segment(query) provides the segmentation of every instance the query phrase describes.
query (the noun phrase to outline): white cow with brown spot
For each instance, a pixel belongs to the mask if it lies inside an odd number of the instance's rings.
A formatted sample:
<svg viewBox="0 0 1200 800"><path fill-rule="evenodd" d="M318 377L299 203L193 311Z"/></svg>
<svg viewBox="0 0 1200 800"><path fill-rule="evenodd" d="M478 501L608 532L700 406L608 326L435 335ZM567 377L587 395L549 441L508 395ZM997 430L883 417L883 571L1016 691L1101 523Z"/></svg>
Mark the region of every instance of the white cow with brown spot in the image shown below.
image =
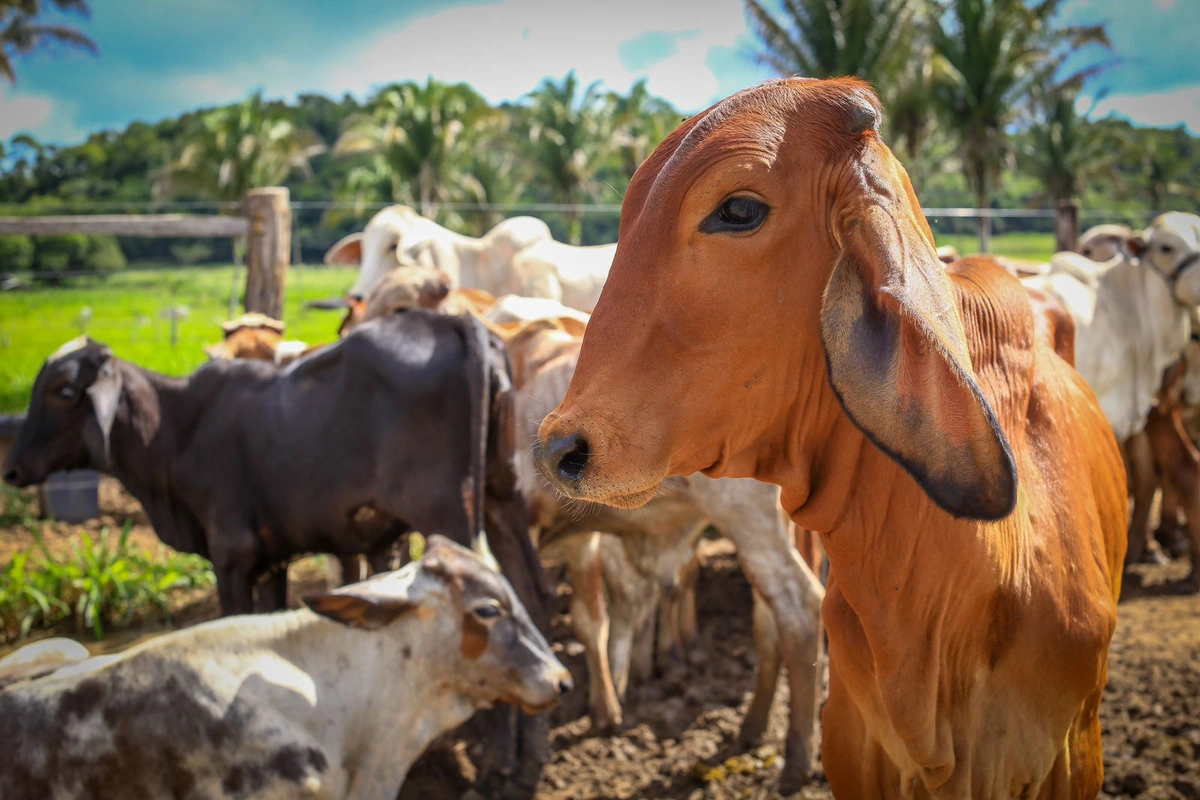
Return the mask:
<svg viewBox="0 0 1200 800"><path fill-rule="evenodd" d="M505 699L533 711L547 710L570 685L569 672L557 661L506 580L470 551L433 536L425 560L306 601L311 609L224 619L160 637L119 655L92 658L33 681L16 682L0 693L0 738L5 766L0 772L0 798L238 797L243 798L395 798L411 764L437 736L467 720L475 710Z"/></svg>

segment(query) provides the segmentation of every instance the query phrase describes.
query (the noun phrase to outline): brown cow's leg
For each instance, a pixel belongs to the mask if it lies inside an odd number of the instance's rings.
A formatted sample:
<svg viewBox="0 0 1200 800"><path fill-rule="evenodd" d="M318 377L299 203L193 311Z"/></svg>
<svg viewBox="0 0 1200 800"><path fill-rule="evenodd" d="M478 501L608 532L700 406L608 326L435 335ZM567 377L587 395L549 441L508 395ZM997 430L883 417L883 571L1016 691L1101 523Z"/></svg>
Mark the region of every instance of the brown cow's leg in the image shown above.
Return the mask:
<svg viewBox="0 0 1200 800"><path fill-rule="evenodd" d="M1200 535L1200 466L1191 457L1183 457L1171 476L1177 489L1179 498L1187 519L1186 524L1191 550L1191 568L1186 582L1192 591L1200 592Z"/></svg>
<svg viewBox="0 0 1200 800"><path fill-rule="evenodd" d="M694 662L698 639L698 624L696 606L696 595L700 569L700 562L697 554L694 552L682 571L677 609L679 638L683 654L690 664Z"/></svg>
<svg viewBox="0 0 1200 800"><path fill-rule="evenodd" d="M1125 558L1127 564L1140 562L1145 553L1149 532L1149 521L1153 499L1158 487L1158 481L1155 471L1155 460L1148 436L1144 432L1135 435L1126 440L1122 448L1125 455L1129 480L1129 489L1133 496L1133 510L1128 535L1128 551Z"/></svg>
<svg viewBox="0 0 1200 800"><path fill-rule="evenodd" d="M570 605L573 627L584 648L588 668L589 692L588 708L596 731L609 731L621 725L622 716L609 661L609 617L606 603L599 534L590 534L584 537L575 537L579 544L571 548L567 558L567 565L573 590Z"/></svg>
<svg viewBox="0 0 1200 800"><path fill-rule="evenodd" d="M600 555L603 567L604 584L607 591L609 612L609 664L618 701L625 699L632 671L638 680L646 680L653 671L653 651L645 649L644 634L648 627L652 638L653 619L652 610L655 605L656 584L635 569L627 556L623 540L613 536L602 536L600 542ZM635 647L640 648L635 655ZM642 669L649 670L643 674Z"/></svg>
<svg viewBox="0 0 1200 800"><path fill-rule="evenodd" d="M757 744L766 730L769 720L769 715L776 689L781 663L778 631L772 611L764 599L755 590L753 618L754 642L756 658L756 683L752 702L746 714L739 736L739 742L746 747Z"/></svg>

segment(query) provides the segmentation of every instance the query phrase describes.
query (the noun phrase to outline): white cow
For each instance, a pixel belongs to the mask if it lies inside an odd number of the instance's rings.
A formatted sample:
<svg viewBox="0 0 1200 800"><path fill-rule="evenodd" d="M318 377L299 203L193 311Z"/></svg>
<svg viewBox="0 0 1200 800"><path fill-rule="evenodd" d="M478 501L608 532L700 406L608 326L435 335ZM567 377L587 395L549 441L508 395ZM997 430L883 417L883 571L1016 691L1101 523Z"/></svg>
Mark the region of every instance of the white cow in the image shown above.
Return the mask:
<svg viewBox="0 0 1200 800"><path fill-rule="evenodd" d="M1098 262L1107 262L1124 252L1126 242L1134 235L1128 226L1121 224L1103 224L1091 227L1079 237L1075 251L1093 261Z"/></svg>
<svg viewBox="0 0 1200 800"><path fill-rule="evenodd" d="M616 250L616 244L580 247L543 239L517 254L513 261L513 271L516 284L512 294L555 299L572 308L589 313L594 309L608 275Z"/></svg>
<svg viewBox="0 0 1200 800"><path fill-rule="evenodd" d="M154 639L119 655L88 659L38 679L15 683L0 693L0 745L4 753L0 798L238 797L245 798L395 798L411 764L435 737L458 726L479 709L502 699L522 704L530 711L549 709L570 686L569 672L557 661L506 580L476 555L439 537L431 537L426 558L401 569L306 601L311 609L222 619Z"/></svg>
<svg viewBox="0 0 1200 800"><path fill-rule="evenodd" d="M1094 390L1120 442L1142 431L1161 384L1163 371L1183 353L1191 332L1190 314L1200 300L1200 218L1190 214L1170 213L1158 217L1144 233L1130 240L1131 255L1119 254L1099 265L1075 253L1056 253L1050 274L1024 280L1026 284L1055 295L1068 308L1076 323L1076 366Z"/></svg>
<svg viewBox="0 0 1200 800"><path fill-rule="evenodd" d="M480 288L496 295L513 292L512 263L517 253L538 242L551 239L549 228L540 219L524 216L504 220L479 239L456 233L419 214L407 206L393 205L380 211L371 219L362 233L351 234L338 242L325 254L326 264L360 265L360 272L350 294L360 299L366 298L374 287L388 272L402 265L433 266L445 271L454 287Z"/></svg>

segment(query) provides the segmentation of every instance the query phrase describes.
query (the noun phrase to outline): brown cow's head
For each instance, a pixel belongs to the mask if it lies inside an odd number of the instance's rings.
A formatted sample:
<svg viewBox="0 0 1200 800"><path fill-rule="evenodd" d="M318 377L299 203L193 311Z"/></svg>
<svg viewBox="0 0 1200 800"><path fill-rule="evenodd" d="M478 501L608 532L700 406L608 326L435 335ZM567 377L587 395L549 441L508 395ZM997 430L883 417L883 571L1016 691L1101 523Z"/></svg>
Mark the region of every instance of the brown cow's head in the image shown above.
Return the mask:
<svg viewBox="0 0 1200 800"><path fill-rule="evenodd" d="M383 632L393 621L415 612L429 627L416 645L438 661L442 681L456 683L459 690L487 705L499 699L515 703L534 713L548 709L571 688L571 675L555 657L507 580L476 554L439 536L431 536L423 561L396 572L385 573L332 592L306 597L304 602L312 611L344 625ZM402 641L410 655L415 648L412 641Z"/></svg>
<svg viewBox="0 0 1200 800"><path fill-rule="evenodd" d="M79 337L62 346L43 366L34 384L28 414L3 470L4 481L16 486L26 486L41 483L54 471L104 465L108 460L110 432L118 410L123 384L118 365L108 347L85 337Z"/></svg>
<svg viewBox="0 0 1200 800"><path fill-rule="evenodd" d="M650 499L665 476L703 471L711 476L770 476L766 465L785 461L817 483L824 453L842 445L830 435L843 411L866 436L906 469L938 504L957 516L991 519L1005 516L1015 503L1015 466L1009 447L974 377L952 286L935 252L933 238L904 170L879 137L880 102L862 81L793 79L770 82L738 94L695 117L673 133L637 171L625 199L616 258L586 335L567 399L542 423L538 444L540 467L553 482L573 497L633 508Z"/></svg>

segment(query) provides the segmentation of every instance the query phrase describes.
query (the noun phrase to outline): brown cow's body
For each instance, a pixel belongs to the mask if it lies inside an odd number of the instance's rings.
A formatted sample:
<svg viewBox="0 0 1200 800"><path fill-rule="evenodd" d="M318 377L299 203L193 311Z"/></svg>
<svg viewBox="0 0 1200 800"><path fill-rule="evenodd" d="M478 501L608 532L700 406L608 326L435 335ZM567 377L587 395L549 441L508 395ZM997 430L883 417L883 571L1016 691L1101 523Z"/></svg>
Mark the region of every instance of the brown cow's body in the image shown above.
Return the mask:
<svg viewBox="0 0 1200 800"><path fill-rule="evenodd" d="M667 474L750 476L783 486L782 503L797 524L818 532L832 567L823 613L830 641L830 694L823 713L823 764L834 794L843 798L1088 798L1098 794L1102 780L1099 710L1125 547L1125 476L1114 436L1091 389L1052 348L1063 344L1036 324L1029 297L1016 279L987 259L965 259L944 270L906 173L879 138L879 101L860 81L774 81L736 95L681 125L638 170L624 201L618 254L591 322L568 396L539 429L539 465L548 478L574 497L629 507L648 501ZM785 780L802 778L808 754L790 738Z"/></svg>

